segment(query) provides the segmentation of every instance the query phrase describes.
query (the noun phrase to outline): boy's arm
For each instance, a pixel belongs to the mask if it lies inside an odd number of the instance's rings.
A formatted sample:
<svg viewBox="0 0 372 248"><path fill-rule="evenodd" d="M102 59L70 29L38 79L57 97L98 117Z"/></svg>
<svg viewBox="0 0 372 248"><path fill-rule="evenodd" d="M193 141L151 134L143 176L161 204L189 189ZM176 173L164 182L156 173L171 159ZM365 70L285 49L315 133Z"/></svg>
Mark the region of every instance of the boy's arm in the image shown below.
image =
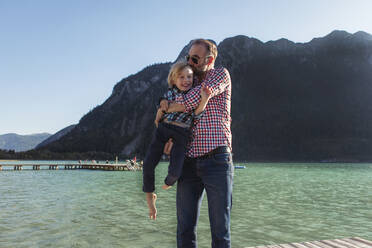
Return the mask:
<svg viewBox="0 0 372 248"><path fill-rule="evenodd" d="M157 128L159 123L159 122L164 114L164 113L160 107L157 111L156 118L154 122L156 126Z"/></svg>

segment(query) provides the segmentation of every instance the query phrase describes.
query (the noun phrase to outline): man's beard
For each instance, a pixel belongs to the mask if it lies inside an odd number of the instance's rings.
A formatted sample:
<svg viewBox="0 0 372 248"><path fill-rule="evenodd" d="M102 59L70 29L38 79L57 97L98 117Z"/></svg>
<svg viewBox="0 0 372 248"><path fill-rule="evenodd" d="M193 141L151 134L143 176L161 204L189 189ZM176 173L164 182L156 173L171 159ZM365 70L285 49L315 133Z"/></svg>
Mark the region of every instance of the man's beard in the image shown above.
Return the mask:
<svg viewBox="0 0 372 248"><path fill-rule="evenodd" d="M199 71L201 70L194 69L194 75L198 77L203 76L204 72L205 71Z"/></svg>
<svg viewBox="0 0 372 248"><path fill-rule="evenodd" d="M205 71L203 71L193 66L191 66L193 70L195 76L200 77L204 75L205 73Z"/></svg>

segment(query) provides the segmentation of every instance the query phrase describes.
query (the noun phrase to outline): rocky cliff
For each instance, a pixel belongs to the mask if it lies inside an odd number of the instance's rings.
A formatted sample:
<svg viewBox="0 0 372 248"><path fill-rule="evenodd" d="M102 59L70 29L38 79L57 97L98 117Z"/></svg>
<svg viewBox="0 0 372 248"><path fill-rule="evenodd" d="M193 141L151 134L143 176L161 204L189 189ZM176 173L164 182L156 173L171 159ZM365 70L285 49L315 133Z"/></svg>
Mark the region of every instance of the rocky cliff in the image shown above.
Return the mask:
<svg viewBox="0 0 372 248"><path fill-rule="evenodd" d="M352 34L342 31L335 31L324 37L314 39L307 43L295 43L285 39L263 43L256 39L245 36L238 36L226 39L218 45L219 53L216 64L227 68L230 72L232 80L232 119L233 147L235 158L241 160L292 161L372 161L372 36L363 32ZM120 81L114 88L111 96L102 104L84 116L76 127L66 135L42 148L58 152L72 152L101 151L117 154L143 156L150 141L154 127L153 122L157 100L167 86L166 79L171 63L150 65L143 70ZM187 44L178 57L184 56L189 48Z"/></svg>

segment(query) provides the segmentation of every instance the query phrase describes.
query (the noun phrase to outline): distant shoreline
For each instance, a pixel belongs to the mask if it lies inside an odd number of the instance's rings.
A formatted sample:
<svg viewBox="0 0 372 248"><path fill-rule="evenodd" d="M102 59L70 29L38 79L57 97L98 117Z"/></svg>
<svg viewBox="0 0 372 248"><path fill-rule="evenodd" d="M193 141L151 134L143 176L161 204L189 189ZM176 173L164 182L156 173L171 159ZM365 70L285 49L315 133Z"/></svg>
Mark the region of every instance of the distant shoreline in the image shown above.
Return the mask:
<svg viewBox="0 0 372 248"><path fill-rule="evenodd" d="M278 163L276 164L285 163L290 164L301 163L305 163L309 164L313 163L322 164L332 164L343 163L364 164L368 164L372 163L372 161L351 161L353 160L326 161L283 161L259 160L232 160L235 165L239 164L258 163ZM77 161L80 159L33 159L29 158L31 159L0 159L0 163L3 162L12 162L31 161ZM169 161L167 160L162 160L159 162L169 163ZM103 159L99 159L96 161L106 161ZM92 161L90 160L80 160L83 162L88 161ZM113 160L108 160L111 161L115 161Z"/></svg>

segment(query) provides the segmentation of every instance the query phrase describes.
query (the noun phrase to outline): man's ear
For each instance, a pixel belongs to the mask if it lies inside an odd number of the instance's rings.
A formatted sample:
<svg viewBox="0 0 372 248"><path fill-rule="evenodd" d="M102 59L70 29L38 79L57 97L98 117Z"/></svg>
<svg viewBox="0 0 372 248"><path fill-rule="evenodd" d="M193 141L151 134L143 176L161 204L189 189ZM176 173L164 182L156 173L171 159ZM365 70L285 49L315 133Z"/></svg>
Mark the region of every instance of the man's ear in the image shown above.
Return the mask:
<svg viewBox="0 0 372 248"><path fill-rule="evenodd" d="M211 55L208 60L208 65L210 65L213 61L214 59Z"/></svg>

